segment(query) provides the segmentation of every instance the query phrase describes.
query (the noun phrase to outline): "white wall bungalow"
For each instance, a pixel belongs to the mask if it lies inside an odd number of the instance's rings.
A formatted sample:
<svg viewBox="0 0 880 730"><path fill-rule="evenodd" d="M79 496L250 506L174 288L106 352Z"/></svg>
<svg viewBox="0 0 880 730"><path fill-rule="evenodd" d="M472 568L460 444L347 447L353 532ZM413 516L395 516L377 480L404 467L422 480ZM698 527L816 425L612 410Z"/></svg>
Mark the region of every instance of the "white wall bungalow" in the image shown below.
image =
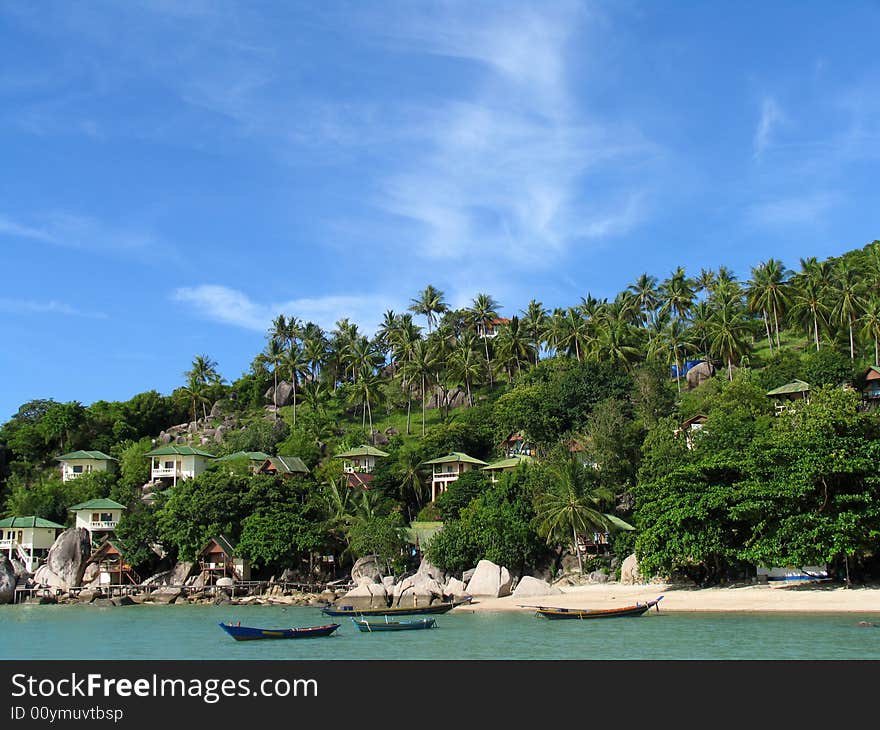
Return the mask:
<svg viewBox="0 0 880 730"><path fill-rule="evenodd" d="M489 465L485 462L460 452L453 452L449 455L423 462L423 465L432 465L431 498L432 503L441 494L447 490L450 484L458 479L460 475L477 468Z"/></svg>
<svg viewBox="0 0 880 730"><path fill-rule="evenodd" d="M110 456L99 451L85 451L81 450L55 457L61 464L61 474L63 482L67 482L84 474L99 471L115 471L117 460Z"/></svg>
<svg viewBox="0 0 880 730"><path fill-rule="evenodd" d="M0 549L9 559L22 565L30 573L34 573L39 566L44 562L49 550L55 542L59 531L65 529L62 525L34 516L25 517L11 517L0 520Z"/></svg>
<svg viewBox="0 0 880 730"><path fill-rule="evenodd" d="M188 446L168 444L147 452L146 456L151 458L151 477L153 481L160 480L171 486L176 485L177 481L196 477L205 471L212 460L216 459L216 455Z"/></svg>
<svg viewBox="0 0 880 730"><path fill-rule="evenodd" d="M115 530L122 515L127 507L110 499L93 499L73 506L67 510L75 516L75 527L87 529L93 542Z"/></svg>

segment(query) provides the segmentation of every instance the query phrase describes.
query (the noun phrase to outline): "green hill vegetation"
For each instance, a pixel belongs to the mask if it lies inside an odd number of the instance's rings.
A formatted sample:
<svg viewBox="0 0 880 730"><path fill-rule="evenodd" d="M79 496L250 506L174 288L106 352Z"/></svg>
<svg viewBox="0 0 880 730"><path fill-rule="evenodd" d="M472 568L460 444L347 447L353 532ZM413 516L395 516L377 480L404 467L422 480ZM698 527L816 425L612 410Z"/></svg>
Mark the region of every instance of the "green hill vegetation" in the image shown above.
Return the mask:
<svg viewBox="0 0 880 730"><path fill-rule="evenodd" d="M433 285L416 294L407 313L388 312L372 337L344 318L328 333L313 323L279 314L248 371L229 383L209 356L200 354L171 395L149 391L124 402L27 401L0 429L0 495L5 515L34 515L65 524L69 505L105 496L129 506L117 531L118 542L143 576L159 565L158 544L168 558L192 559L205 540L219 533L231 538L260 575L290 574L313 577L332 564L337 571L361 555L377 554L397 573L410 568L414 557L404 529L413 521L444 521L427 552L433 563L459 573L485 557L516 571L557 569L579 535L610 538L610 554L578 556L584 570L613 569L612 558L637 553L643 574L685 574L704 585L752 575L756 566L830 564L840 577L862 581L878 575L880 420L863 393L867 368L877 365L880 334L880 241L836 258L801 260L797 272L772 259L755 266L745 282L723 267L691 276L680 267L662 281L645 273L611 301L586 295L578 304L550 311L533 299L508 320L492 296L480 292L467 309L451 310ZM290 477L254 475L250 459L217 460L204 474L143 499L150 472L149 452L171 425L193 424L194 446L220 456L243 452L298 456L311 471ZM513 433L520 433L539 455L492 483L485 471L468 472L432 503L428 459L459 451L489 463L506 457L500 444ZM369 490L346 487L337 453L370 442L389 454L379 461ZM55 456L79 449L103 451L118 460L118 469L62 482ZM777 401L766 392L797 379L809 383L809 399ZM695 360L711 363L716 373L695 386L683 373ZM684 433L679 425L696 415L706 416L701 430ZM266 391L281 392L292 389L288 403L275 408Z"/></svg>

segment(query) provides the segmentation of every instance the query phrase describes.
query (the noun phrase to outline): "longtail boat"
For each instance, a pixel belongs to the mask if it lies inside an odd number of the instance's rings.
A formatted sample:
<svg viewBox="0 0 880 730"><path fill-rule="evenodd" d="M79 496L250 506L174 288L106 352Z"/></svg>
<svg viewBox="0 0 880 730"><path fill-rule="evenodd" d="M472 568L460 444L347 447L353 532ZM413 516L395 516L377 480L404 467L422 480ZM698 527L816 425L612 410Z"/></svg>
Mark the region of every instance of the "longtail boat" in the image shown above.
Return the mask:
<svg viewBox="0 0 880 730"><path fill-rule="evenodd" d="M471 598L459 601L450 601L438 603L427 606L401 607L356 608L350 605L328 605L321 610L324 614L330 616L382 616L389 615L394 616L440 614L444 613L457 606L469 603Z"/></svg>
<svg viewBox="0 0 880 730"><path fill-rule="evenodd" d="M236 624L220 622L219 626L237 641L244 641L266 639L293 639L330 636L341 624L330 624L318 626L297 628L267 629L243 626Z"/></svg>
<svg viewBox="0 0 880 730"><path fill-rule="evenodd" d="M367 633L390 631L415 630L431 629L435 627L436 619L432 618L426 618L398 621L391 621L386 614L384 621L375 620L371 621L365 618L356 619L352 617L352 622L356 625L359 631Z"/></svg>
<svg viewBox="0 0 880 730"><path fill-rule="evenodd" d="M633 605L608 609L577 609L537 606L521 606L525 608L536 608L536 615L552 620L561 619L592 619L639 616L645 613L653 606L659 613L659 602L663 599L662 594L657 599L643 603L637 603Z"/></svg>

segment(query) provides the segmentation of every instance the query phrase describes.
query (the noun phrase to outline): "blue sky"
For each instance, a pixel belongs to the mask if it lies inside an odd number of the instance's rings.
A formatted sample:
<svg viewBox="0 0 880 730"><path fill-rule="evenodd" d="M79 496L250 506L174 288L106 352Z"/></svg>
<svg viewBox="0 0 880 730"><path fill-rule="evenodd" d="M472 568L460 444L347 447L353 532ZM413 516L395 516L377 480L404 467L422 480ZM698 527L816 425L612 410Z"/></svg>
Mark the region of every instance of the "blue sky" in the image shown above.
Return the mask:
<svg viewBox="0 0 880 730"><path fill-rule="evenodd" d="M329 327L346 315L371 333L386 308L401 312L428 282L443 290L451 304L462 307L479 291L494 295L509 317L535 297L549 307L576 304L583 295L612 296L645 271L662 279L680 264L690 273L724 264L746 279L751 266L772 256L796 269L799 257L836 255L880 237L877 172L880 155L880 64L874 49L880 22L877 2L246 2L163 0L28 3L0 0L0 423L32 398L118 400L152 388L170 394L197 353L209 354L229 380L238 377L262 348L270 320L281 311Z"/></svg>

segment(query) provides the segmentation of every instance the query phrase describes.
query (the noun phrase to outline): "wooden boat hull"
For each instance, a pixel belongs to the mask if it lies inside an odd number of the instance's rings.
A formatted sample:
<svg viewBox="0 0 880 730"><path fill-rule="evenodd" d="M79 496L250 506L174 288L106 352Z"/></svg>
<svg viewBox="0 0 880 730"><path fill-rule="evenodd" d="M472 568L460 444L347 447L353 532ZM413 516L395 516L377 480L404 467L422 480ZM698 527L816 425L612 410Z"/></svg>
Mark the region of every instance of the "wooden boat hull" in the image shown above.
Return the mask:
<svg viewBox="0 0 880 730"><path fill-rule="evenodd" d="M658 599L642 604L638 603L634 605L619 608L605 609L573 609L536 606L536 614L551 620L564 620L568 619L581 620L640 616L647 612L650 608L655 607L659 611L659 601L664 597L660 595Z"/></svg>
<svg viewBox="0 0 880 730"><path fill-rule="evenodd" d="M351 618L353 622L361 632L367 633L378 632L391 632L409 630L424 630L434 628L436 624L436 619L432 618L410 620L408 621L389 621L385 622L375 621L370 621L366 619L357 619Z"/></svg>
<svg viewBox="0 0 880 730"><path fill-rule="evenodd" d="M330 636L335 631L339 628L340 624L329 624L320 626L296 628L274 629L267 629L229 624L220 622L219 626L237 641L244 641L270 639L294 639Z"/></svg>
<svg viewBox="0 0 880 730"><path fill-rule="evenodd" d="M330 616L355 616L359 617L368 616L397 616L442 614L457 606L469 603L469 601L440 603L429 606L404 608L396 607L358 609L351 606L328 606L322 609L323 614Z"/></svg>

